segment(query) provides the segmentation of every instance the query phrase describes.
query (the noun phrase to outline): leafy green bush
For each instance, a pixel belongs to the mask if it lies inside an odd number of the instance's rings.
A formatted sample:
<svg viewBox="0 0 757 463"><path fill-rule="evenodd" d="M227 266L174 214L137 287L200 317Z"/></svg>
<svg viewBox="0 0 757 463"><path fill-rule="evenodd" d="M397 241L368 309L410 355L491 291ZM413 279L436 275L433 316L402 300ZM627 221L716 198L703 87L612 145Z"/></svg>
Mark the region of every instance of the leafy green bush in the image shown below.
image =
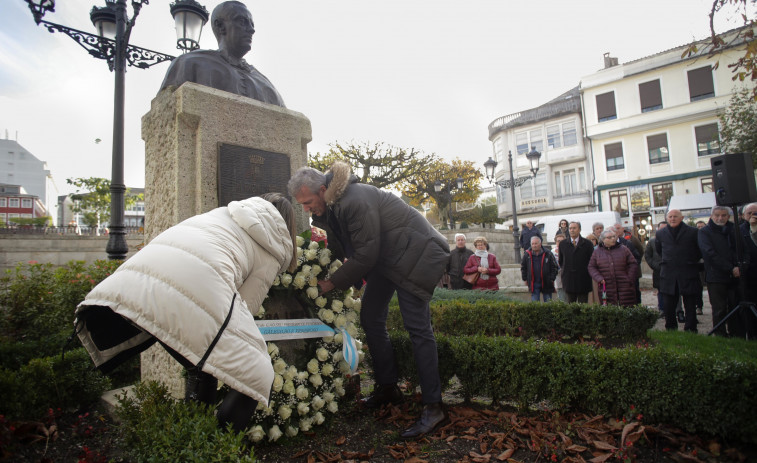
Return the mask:
<svg viewBox="0 0 757 463"><path fill-rule="evenodd" d="M200 462L204 463L251 462L255 461L251 450L247 450L243 444L244 434L224 431L218 428L217 422L211 411L205 406L195 402L187 403L171 398L165 387L154 382L137 384L134 390L134 397L120 396L117 413L121 419L127 448L135 461L146 462Z"/></svg>
<svg viewBox="0 0 757 463"><path fill-rule="evenodd" d="M757 395L753 393L757 383L757 348L741 345L747 341L735 340L737 347L751 352L751 361L730 358L728 354L718 355L713 352L702 354L695 351L680 351L663 342L654 347L634 346L617 349L603 349L584 344L566 344L508 337L464 336L437 335L440 370L447 376L454 373L461 383L465 394L486 396L494 399L514 401L521 407L532 406L542 401L559 410L571 409L620 417L631 405L644 414L646 422L663 422L693 432L737 439L757 444L757 424L752 415L757 406ZM417 384L411 345L405 332L394 331L390 333L402 376ZM685 334L703 340L704 344L718 341L726 352L732 340Z"/></svg>
<svg viewBox="0 0 757 463"><path fill-rule="evenodd" d="M431 302L432 323L436 332L451 335L510 335L524 337L532 337L573 342L586 339L596 339L615 342L633 342L646 339L647 331L653 327L658 317L658 311L641 307L593 306L582 304L567 304L559 302L545 303L528 303L508 301L479 299L472 303L459 299L438 299ZM387 323L388 329L403 330L402 320L398 305L391 303ZM482 291L465 291L465 293L486 293Z"/></svg>
<svg viewBox="0 0 757 463"><path fill-rule="evenodd" d="M102 393L110 387L110 380L92 368L92 362L87 352L82 347L68 352L63 359L60 354L42 358L33 359L17 370L0 369L0 413L15 419L35 419L50 408L70 408L88 404L98 400Z"/></svg>
<svg viewBox="0 0 757 463"><path fill-rule="evenodd" d="M114 271L122 262L101 260L89 265L82 261L71 261L65 266L56 268L51 264L41 264L33 261L18 264L15 269L6 271L5 275L0 278L0 341L40 340L61 333L70 334L73 329L74 313L77 305L94 286ZM53 354L46 351L39 356Z"/></svg>

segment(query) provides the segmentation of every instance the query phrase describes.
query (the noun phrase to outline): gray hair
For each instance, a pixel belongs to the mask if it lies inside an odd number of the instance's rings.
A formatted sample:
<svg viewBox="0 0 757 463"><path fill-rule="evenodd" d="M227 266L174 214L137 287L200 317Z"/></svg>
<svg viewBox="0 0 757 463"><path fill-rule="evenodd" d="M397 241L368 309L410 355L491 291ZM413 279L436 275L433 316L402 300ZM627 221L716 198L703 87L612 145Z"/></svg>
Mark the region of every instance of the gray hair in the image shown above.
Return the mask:
<svg viewBox="0 0 757 463"><path fill-rule="evenodd" d="M715 213L717 211L724 211L728 213L730 217L730 212L731 212L729 208L725 206L717 205L711 208L711 215Z"/></svg>
<svg viewBox="0 0 757 463"><path fill-rule="evenodd" d="M603 229L605 228L603 223L601 222L597 222L592 225L592 230L593 230L598 227L602 227Z"/></svg>
<svg viewBox="0 0 757 463"><path fill-rule="evenodd" d="M569 225L573 224L577 224L580 231L581 229L581 223L578 221L571 221L570 220Z"/></svg>
<svg viewBox="0 0 757 463"><path fill-rule="evenodd" d="M540 236L535 235L533 236L532 236L530 241L533 242L534 240L535 239L539 241L541 244L542 240Z"/></svg>
<svg viewBox="0 0 757 463"><path fill-rule="evenodd" d="M319 190L321 186L325 186L327 183L326 175L323 173L311 167L302 167L296 171L288 183L288 191L291 196L295 196L305 186L311 193L315 193Z"/></svg>
<svg viewBox="0 0 757 463"><path fill-rule="evenodd" d="M600 235L599 239L602 241L610 234L615 235L617 238L617 235L614 229L606 229L608 230L604 230Z"/></svg>
<svg viewBox="0 0 757 463"><path fill-rule="evenodd" d="M467 239L465 234L461 233L457 233L454 235L454 239L457 240L458 237L462 237L463 239Z"/></svg>

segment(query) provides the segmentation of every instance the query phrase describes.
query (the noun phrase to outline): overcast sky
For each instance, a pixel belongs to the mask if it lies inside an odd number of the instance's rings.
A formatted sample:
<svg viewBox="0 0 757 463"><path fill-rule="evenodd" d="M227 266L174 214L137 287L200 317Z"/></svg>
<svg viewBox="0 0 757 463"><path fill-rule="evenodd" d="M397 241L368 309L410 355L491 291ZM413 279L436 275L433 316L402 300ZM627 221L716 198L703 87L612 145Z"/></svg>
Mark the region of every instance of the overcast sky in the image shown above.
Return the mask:
<svg viewBox="0 0 757 463"><path fill-rule="evenodd" d="M479 167L493 153L486 126L498 117L540 105L579 84L582 77L601 69L605 51L624 63L708 36L710 0L543 0L539 1L485 0L452 1L446 0L255 0L246 2L254 17L256 32L247 60L274 82L288 108L305 114L312 123L311 153L324 152L333 141L380 142L437 154L449 160L456 158L475 161ZM61 194L71 191L64 180L70 177L111 177L113 77L104 61L92 58L68 36L36 26L24 0L1 0L0 9L0 137L15 139L38 158L47 162ZM146 69L126 68L125 182L128 187L144 187L144 146L141 136L141 120L162 82L168 63ZM180 53L175 47L175 33L168 0L154 0L142 10L130 39L134 45L174 55ZM94 33L89 17L92 0L59 0L55 13L46 14L45 20ZM208 24L200 39L202 48L218 48ZM716 24L719 32L739 25L735 19L725 22L726 13ZM206 1L209 12L220 1Z"/></svg>

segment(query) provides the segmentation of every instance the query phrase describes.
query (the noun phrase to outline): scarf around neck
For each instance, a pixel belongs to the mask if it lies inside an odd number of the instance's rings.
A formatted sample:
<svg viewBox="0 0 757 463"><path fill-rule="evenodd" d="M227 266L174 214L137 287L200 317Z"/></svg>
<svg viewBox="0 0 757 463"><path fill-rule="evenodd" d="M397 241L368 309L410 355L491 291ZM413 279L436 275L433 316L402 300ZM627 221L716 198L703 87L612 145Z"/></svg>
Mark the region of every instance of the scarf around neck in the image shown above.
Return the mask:
<svg viewBox="0 0 757 463"><path fill-rule="evenodd" d="M476 250L475 253L476 256L480 257L481 263L480 261L480 266L484 268L488 268L488 252L485 250ZM482 279L487 280L489 279L489 275L487 274L481 274L480 277Z"/></svg>

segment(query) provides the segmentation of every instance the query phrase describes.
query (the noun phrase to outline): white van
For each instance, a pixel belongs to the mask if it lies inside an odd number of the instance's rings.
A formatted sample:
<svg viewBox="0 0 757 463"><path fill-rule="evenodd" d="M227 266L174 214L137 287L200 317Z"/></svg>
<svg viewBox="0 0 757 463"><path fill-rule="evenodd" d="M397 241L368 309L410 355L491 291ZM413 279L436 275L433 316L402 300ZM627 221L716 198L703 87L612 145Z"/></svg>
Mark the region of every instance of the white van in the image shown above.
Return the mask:
<svg viewBox="0 0 757 463"><path fill-rule="evenodd" d="M555 234L558 228L561 220L565 219L569 222L579 222L581 225L581 236L585 236L591 233L593 224L599 222L603 223L606 230L611 225L622 222L618 212L590 212L588 213L577 213L558 215L540 217L535 226L541 230L543 240L549 243L554 243Z"/></svg>

